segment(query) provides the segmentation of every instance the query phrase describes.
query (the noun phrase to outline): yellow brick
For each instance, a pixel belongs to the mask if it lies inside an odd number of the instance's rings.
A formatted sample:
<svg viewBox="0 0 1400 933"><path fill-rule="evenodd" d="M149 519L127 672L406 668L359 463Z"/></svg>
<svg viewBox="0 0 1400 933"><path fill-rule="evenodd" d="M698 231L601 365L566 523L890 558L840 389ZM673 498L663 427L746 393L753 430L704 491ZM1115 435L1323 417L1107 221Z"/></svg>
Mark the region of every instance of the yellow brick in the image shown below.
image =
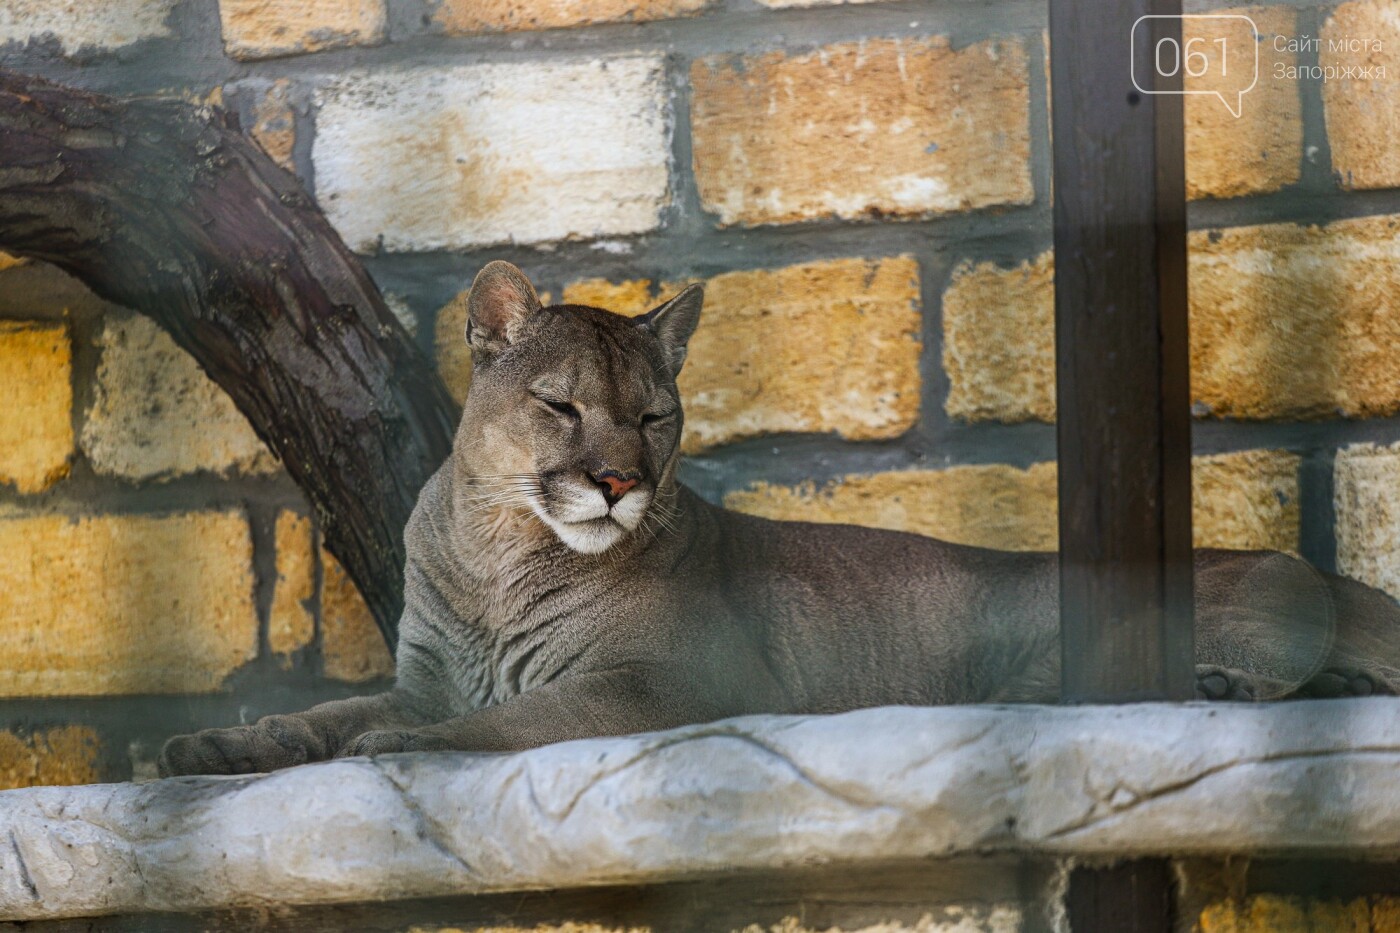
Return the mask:
<svg viewBox="0 0 1400 933"><path fill-rule="evenodd" d="M324 574L322 594L322 647L325 676L337 680L356 683L393 676L395 668L394 661L376 625L372 613L341 564L327 551L321 551Z"/></svg>
<svg viewBox="0 0 1400 933"><path fill-rule="evenodd" d="M945 36L922 39L872 39L828 46L808 54L769 53L752 56L720 56L697 60L691 68L694 171L702 202L724 225L784 223L830 217L913 217L1008 204L1028 204L1034 196L1029 167L1029 110L1027 53L1020 39L992 39L955 50Z"/></svg>
<svg viewBox="0 0 1400 933"><path fill-rule="evenodd" d="M945 408L950 416L971 421L995 420L1013 422L1034 419L1053 422L1055 415L1053 281L1053 257L1048 253L1008 271L990 263L964 263L955 270L943 298L943 366L951 382Z"/></svg>
<svg viewBox="0 0 1400 933"><path fill-rule="evenodd" d="M1322 227L1279 224L1190 234L1190 270L1192 397L1214 416L1255 419L1393 416L1400 408L1400 215L1341 220Z"/></svg>
<svg viewBox="0 0 1400 933"><path fill-rule="evenodd" d="M1278 450L1249 450L1233 453L1193 457L1192 477L1193 493L1193 536L1195 545L1245 550L1262 549L1297 552L1299 548L1300 516L1298 469L1301 457Z"/></svg>
<svg viewBox="0 0 1400 933"><path fill-rule="evenodd" d="M1234 116L1217 97L1191 93L1185 98L1187 192L1190 198L1225 198L1274 191L1299 180L1303 133L1298 82L1275 77L1275 66L1296 66L1296 53L1275 51L1274 41L1279 35L1291 40L1297 35L1296 12L1285 8L1250 7L1210 11L1214 14L1242 14L1250 17L1259 31L1258 39L1245 20L1185 19L1183 26L1183 42L1200 39L1192 48L1209 49L1212 56L1219 55L1215 39L1226 39L1228 70L1223 78L1215 66L1200 78L1186 77L1185 84L1188 91L1220 91L1235 105L1242 76L1251 73L1258 54L1258 84L1244 96L1239 118Z"/></svg>
<svg viewBox="0 0 1400 933"><path fill-rule="evenodd" d="M274 161L289 171L294 171L293 152L295 141L295 114L289 100L290 80L280 79L265 89L254 102L252 108L253 123L249 131L255 140Z"/></svg>
<svg viewBox="0 0 1400 933"><path fill-rule="evenodd" d="M81 434L82 446L97 473L130 480L165 479L196 472L269 474L281 467L228 395L204 373L194 358L178 347L170 336L149 318L113 316L108 319L97 342L102 351L93 398Z"/></svg>
<svg viewBox="0 0 1400 933"><path fill-rule="evenodd" d="M511 31L522 31L572 27L601 23L622 22L642 22L692 15L708 7L715 0L443 0L433 15L434 22L450 35Z"/></svg>
<svg viewBox="0 0 1400 933"><path fill-rule="evenodd" d="M1330 80L1322 83L1325 120L1334 171L1343 188L1364 189L1400 187L1400 90L1400 3L1395 0L1356 0L1336 7L1322 26L1319 65L1339 69L1384 69L1385 78ZM1363 40L1354 46L1347 40Z"/></svg>
<svg viewBox="0 0 1400 933"><path fill-rule="evenodd" d="M588 922L566 921L560 924L540 924L524 927L516 925L500 926L473 926L469 929L458 927L436 927L412 926L404 933L653 933L652 927L619 927Z"/></svg>
<svg viewBox="0 0 1400 933"><path fill-rule="evenodd" d="M20 493L36 493L46 489L68 474L74 446L72 423L71 347L66 325L0 323L0 395L5 401L0 407L0 483L13 485Z"/></svg>
<svg viewBox="0 0 1400 933"><path fill-rule="evenodd" d="M289 666L291 654L307 646L313 640L315 620L308 603L315 595L314 566L315 558L311 520L307 517L283 510L278 515L275 526L276 572L268 629L268 645L284 667Z"/></svg>
<svg viewBox="0 0 1400 933"><path fill-rule="evenodd" d="M1389 416L1400 409L1400 215L1344 219L1321 227L1278 224L1193 233L1189 236L1191 387L1197 415L1251 419L1292 419ZM947 404L949 415L968 420L1053 420L1053 265L1048 253L1011 270L985 264L959 266L943 298L944 364L951 382Z"/></svg>
<svg viewBox="0 0 1400 933"><path fill-rule="evenodd" d="M1371 933L1400 933L1400 897L1388 896L1380 896L1372 898L1371 909Z"/></svg>
<svg viewBox="0 0 1400 933"><path fill-rule="evenodd" d="M1056 546L1056 471L1053 463L1039 463L1025 471L1001 464L956 467L935 471L902 471L847 477L821 488L809 483L794 488L758 483L749 489L728 494L725 506L769 518L863 525L918 533L957 543L1009 550L1050 550Z"/></svg>
<svg viewBox="0 0 1400 933"><path fill-rule="evenodd" d="M1057 472L1055 463L1038 463L1024 470L1001 464L959 466L935 471L914 470L847 476L821 487L808 483L793 488L760 483L725 496L726 507L775 519L855 524L912 532L962 544L1008 550L1049 551L1057 547ZM1298 456L1279 451L1258 450L1196 458L1193 465L1193 523L1195 545L1246 549L1265 548L1296 551L1298 544Z"/></svg>
<svg viewBox="0 0 1400 933"><path fill-rule="evenodd" d="M860 4L874 2L880 2L880 0L757 0L760 4L771 9L798 8L851 4Z"/></svg>
<svg viewBox="0 0 1400 933"><path fill-rule="evenodd" d="M788 916L776 923L752 923L734 931L734 933L1008 933L1022 929L1022 915L1019 908L1011 905L979 906L946 905L940 908L936 917L931 913L924 913L916 921L896 920L860 922L858 926L830 926L824 923L809 926L796 916Z"/></svg>
<svg viewBox="0 0 1400 933"><path fill-rule="evenodd" d="M12 732L0 730L0 790L47 785L71 785L95 783L101 780L97 762L100 745L97 735L91 728L77 726L63 726L40 731L23 737Z"/></svg>
<svg viewBox="0 0 1400 933"><path fill-rule="evenodd" d="M251 536L245 516L237 511L162 515L109 515L81 518L8 512L0 518L0 696L78 696L207 692L218 689L228 674L258 654L258 620L254 604Z"/></svg>
<svg viewBox="0 0 1400 933"><path fill-rule="evenodd" d="M577 304L600 308L615 313L631 317L644 313L659 304L661 300L657 294L652 282L646 279L631 280L615 283L602 279L589 279L571 283L563 290L563 302L570 304Z"/></svg>
<svg viewBox="0 0 1400 933"><path fill-rule="evenodd" d="M726 273L706 281L706 305L678 382L685 408L684 452L692 453L741 439L782 432L834 432L851 441L898 437L915 424L919 414L921 330L918 265L910 256L878 260L841 259L766 270ZM661 293L668 296L678 291L678 283L664 286Z"/></svg>
<svg viewBox="0 0 1400 933"><path fill-rule="evenodd" d="M1270 894L1252 896L1243 902L1223 901L1208 905L1200 915L1199 933L1367 933L1371 930L1368 904L1364 898L1346 902L1288 897Z"/></svg>
<svg viewBox="0 0 1400 933"><path fill-rule="evenodd" d="M295 0L218 0L224 45L227 54L238 59L254 59L312 52L349 46L380 44L386 38L386 0Z"/></svg>

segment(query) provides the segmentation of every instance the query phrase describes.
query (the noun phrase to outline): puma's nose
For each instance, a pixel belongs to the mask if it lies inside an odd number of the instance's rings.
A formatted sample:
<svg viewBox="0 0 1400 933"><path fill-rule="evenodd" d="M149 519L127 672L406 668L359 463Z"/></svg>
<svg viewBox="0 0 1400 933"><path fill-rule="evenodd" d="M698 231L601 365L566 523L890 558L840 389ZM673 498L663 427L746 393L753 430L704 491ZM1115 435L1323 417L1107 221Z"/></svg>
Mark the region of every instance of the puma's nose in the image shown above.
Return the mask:
<svg viewBox="0 0 1400 933"><path fill-rule="evenodd" d="M622 498L625 494L639 483L640 477L635 474L623 474L613 470L605 470L596 474L592 474L592 478L602 491L607 502L610 507Z"/></svg>

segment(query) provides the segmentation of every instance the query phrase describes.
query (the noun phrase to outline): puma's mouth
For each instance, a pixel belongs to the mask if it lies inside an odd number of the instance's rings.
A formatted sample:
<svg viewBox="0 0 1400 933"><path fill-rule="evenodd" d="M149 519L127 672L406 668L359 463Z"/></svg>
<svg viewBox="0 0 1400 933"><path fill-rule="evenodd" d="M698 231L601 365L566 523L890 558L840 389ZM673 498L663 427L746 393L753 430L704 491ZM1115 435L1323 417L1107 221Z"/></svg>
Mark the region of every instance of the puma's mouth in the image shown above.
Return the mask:
<svg viewBox="0 0 1400 933"><path fill-rule="evenodd" d="M534 513L571 549L584 554L596 554L608 549L640 526L653 499L650 489L633 489L611 504L598 488L572 483L555 483L544 487L529 500Z"/></svg>
<svg viewBox="0 0 1400 933"><path fill-rule="evenodd" d="M566 546L577 552L585 554L600 554L622 539L629 530L610 516L574 521L562 521L551 516L542 508L536 512Z"/></svg>

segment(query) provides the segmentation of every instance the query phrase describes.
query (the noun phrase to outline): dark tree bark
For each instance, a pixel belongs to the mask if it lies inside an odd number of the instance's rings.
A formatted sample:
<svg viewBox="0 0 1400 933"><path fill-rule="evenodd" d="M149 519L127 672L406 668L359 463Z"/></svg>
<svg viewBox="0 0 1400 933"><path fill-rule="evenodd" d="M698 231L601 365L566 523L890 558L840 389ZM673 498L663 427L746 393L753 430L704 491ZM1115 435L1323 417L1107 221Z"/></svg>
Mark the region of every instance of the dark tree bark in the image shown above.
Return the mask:
<svg viewBox="0 0 1400 933"><path fill-rule="evenodd" d="M294 177L271 161L222 111L164 100L117 100L0 69L0 248L60 266L104 298L154 317L233 399L315 507L327 544L362 591L391 647L402 607L403 529L421 487L449 451L455 418L453 406L436 372L387 308L376 286Z"/></svg>

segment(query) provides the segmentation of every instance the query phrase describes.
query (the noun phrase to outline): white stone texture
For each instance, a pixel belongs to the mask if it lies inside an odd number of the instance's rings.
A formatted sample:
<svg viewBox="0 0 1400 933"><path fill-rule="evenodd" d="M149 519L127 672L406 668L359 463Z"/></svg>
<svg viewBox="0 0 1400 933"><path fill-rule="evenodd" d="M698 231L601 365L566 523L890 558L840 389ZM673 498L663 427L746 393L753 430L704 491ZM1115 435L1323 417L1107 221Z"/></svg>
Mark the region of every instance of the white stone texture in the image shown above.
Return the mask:
<svg viewBox="0 0 1400 933"><path fill-rule="evenodd" d="M653 734L565 743L514 755L422 754L343 760L254 777L173 779L144 784L30 788L0 795L0 918L42 918L152 910L361 901L519 889L662 881L721 871L1008 852L1049 855L1286 853L1361 856L1400 853L1400 699L1369 698L1253 705L1141 704L1117 707L884 708L828 717L753 717Z"/></svg>
<svg viewBox="0 0 1400 933"><path fill-rule="evenodd" d="M65 54L72 54L84 48L109 50L129 45L143 39L171 35L166 19L176 5L176 0L0 0L0 45L11 43L26 43L54 36L59 42Z"/></svg>
<svg viewBox="0 0 1400 933"><path fill-rule="evenodd" d="M318 89L314 161L318 201L346 241L356 250L414 251L635 234L655 229L669 197L669 99L660 57L623 57L576 62L487 64L389 74L355 75L333 81Z"/></svg>
<svg viewBox="0 0 1400 933"><path fill-rule="evenodd" d="M1359 444L1338 451L1334 465L1334 498L1337 571L1400 598L1400 503L1394 494L1400 486L1400 445L1386 446Z"/></svg>
<svg viewBox="0 0 1400 933"><path fill-rule="evenodd" d="M205 374L193 357L177 346L172 338L148 317L109 317L97 342L102 351L94 393L81 434L82 446L97 473L133 480L165 479L196 472L267 474L281 467L274 454L262 443L230 397Z"/></svg>

